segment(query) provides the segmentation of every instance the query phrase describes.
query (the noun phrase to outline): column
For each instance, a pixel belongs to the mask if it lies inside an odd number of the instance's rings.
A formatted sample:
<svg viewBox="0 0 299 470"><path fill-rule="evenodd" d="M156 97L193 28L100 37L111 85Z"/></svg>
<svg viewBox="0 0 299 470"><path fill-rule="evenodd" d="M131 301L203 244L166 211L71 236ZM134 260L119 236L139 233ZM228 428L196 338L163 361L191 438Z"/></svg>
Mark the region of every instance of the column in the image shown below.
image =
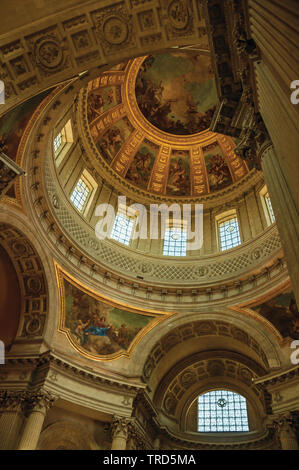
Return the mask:
<svg viewBox="0 0 299 470"><path fill-rule="evenodd" d="M261 164L267 186L272 204L280 237L282 245L287 261L289 274L291 279L293 289L296 297L297 303L299 306L299 218L295 203L280 166L279 159L273 145L268 145L263 151L261 155Z"/></svg>
<svg viewBox="0 0 299 470"><path fill-rule="evenodd" d="M298 442L293 427L293 421L290 413L285 413L287 414L280 415L274 422L281 445L281 450L299 450Z"/></svg>
<svg viewBox="0 0 299 470"><path fill-rule="evenodd" d="M251 36L258 47L260 55L260 60L254 64L255 71L254 76L258 108L262 116L277 153L281 167L292 195L299 211L298 159L299 131L299 104L292 103L291 96L294 89L290 87L292 82L299 79L298 54L299 28L299 20L298 2L294 0L248 0L247 5L248 24L250 29Z"/></svg>
<svg viewBox="0 0 299 470"><path fill-rule="evenodd" d="M35 450L38 442L44 421L46 415L48 410L52 405L54 403L55 397L46 391L40 391L36 393L32 393L26 402L26 407L28 412L28 416L26 422L18 447L18 450Z"/></svg>
<svg viewBox="0 0 299 470"><path fill-rule="evenodd" d="M160 438L156 437L158 438L155 438L154 443L154 449L156 450L160 450Z"/></svg>
<svg viewBox="0 0 299 470"><path fill-rule="evenodd" d="M18 437L23 420L22 405L26 397L25 392L21 391L0 391L0 407L2 411L2 414L0 418L0 450L15 450Z"/></svg>
<svg viewBox="0 0 299 470"><path fill-rule="evenodd" d="M114 416L112 422L112 427L111 425L112 433L112 441L111 450L126 450L127 441L128 435L128 425L129 419L125 417L122 417Z"/></svg>

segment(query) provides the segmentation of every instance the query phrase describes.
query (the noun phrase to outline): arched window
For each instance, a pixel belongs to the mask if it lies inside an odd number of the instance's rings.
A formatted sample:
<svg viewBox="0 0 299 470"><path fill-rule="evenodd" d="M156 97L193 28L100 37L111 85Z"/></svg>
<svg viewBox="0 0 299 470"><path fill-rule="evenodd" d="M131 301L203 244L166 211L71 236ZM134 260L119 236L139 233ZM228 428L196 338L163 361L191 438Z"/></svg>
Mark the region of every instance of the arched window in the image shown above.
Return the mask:
<svg viewBox="0 0 299 470"><path fill-rule="evenodd" d="M90 206L93 197L95 193L97 188L97 184L93 178L86 169L84 170L81 175L74 187L70 197L70 200L76 209L81 213L86 214Z"/></svg>
<svg viewBox="0 0 299 470"><path fill-rule="evenodd" d="M264 210L268 226L269 225L273 224L275 221L275 217L269 193L266 186L264 186L260 192L262 203Z"/></svg>
<svg viewBox="0 0 299 470"><path fill-rule="evenodd" d="M220 250L223 251L230 249L241 244L241 239L238 221L237 215L235 211L228 214L218 217L217 218L218 237Z"/></svg>
<svg viewBox="0 0 299 470"><path fill-rule="evenodd" d="M127 245L129 246L134 226L134 221L133 217L131 217L121 212L118 212L115 218L114 222L110 236L111 239L115 240L120 243Z"/></svg>
<svg viewBox="0 0 299 470"><path fill-rule="evenodd" d="M57 130L53 139L53 147L56 166L58 167L61 163L64 158L71 147L73 143L73 134L71 120L69 119L63 127L62 126L58 132Z"/></svg>
<svg viewBox="0 0 299 470"><path fill-rule="evenodd" d="M245 398L240 394L226 390L214 390L206 393L198 397L198 432L244 432L249 431L247 403Z"/></svg>

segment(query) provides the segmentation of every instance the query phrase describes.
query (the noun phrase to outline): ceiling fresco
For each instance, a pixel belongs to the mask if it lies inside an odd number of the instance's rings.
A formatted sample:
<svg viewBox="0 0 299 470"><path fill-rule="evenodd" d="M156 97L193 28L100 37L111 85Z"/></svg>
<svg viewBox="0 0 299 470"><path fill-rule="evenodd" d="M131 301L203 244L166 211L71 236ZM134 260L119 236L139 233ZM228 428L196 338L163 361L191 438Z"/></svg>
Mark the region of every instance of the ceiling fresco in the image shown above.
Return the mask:
<svg viewBox="0 0 299 470"><path fill-rule="evenodd" d="M137 58L103 73L97 78L91 81L82 93L83 113L87 122L90 136L98 152L93 165L101 172L101 165L108 165L119 182L119 175L125 183L141 189L147 193L173 198L200 196L223 189L243 178L249 171L245 162L234 153L235 143L232 138L208 131L217 102L216 87L209 56L196 53L175 52Z"/></svg>
<svg viewBox="0 0 299 470"><path fill-rule="evenodd" d="M129 355L130 353L144 336L148 332L168 315L164 313L141 311L106 300L73 280L56 265L56 272L58 281L60 297L60 331L65 332L72 345L82 354L95 359L104 360L117 358L123 355Z"/></svg>
<svg viewBox="0 0 299 470"><path fill-rule="evenodd" d="M269 299L264 301L257 305L250 307L253 310L257 312L272 323L278 330L284 339L287 337L294 339L299 339L299 313L294 294L291 288L288 288L287 290L274 296Z"/></svg>
<svg viewBox="0 0 299 470"><path fill-rule="evenodd" d="M249 303L239 304L241 305L231 308L245 314L250 313L256 317L257 313L260 317L260 319L265 319L278 331L283 339L299 340L299 312L294 293L289 281L285 285L265 296L257 298Z"/></svg>
<svg viewBox="0 0 299 470"><path fill-rule="evenodd" d="M205 55L172 53L165 53L154 56L148 55L140 67L136 78L135 91L138 105L145 118L160 130L177 135L188 135L203 131L209 128L217 103L217 95L215 81L209 56Z"/></svg>

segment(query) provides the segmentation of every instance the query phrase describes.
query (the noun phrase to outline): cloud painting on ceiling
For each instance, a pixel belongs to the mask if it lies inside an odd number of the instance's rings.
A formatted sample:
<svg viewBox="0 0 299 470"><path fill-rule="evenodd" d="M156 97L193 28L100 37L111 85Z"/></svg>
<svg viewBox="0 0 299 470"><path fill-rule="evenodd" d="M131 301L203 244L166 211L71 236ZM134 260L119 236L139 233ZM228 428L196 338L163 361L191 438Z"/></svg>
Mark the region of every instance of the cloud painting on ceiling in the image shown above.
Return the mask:
<svg viewBox="0 0 299 470"><path fill-rule="evenodd" d="M209 56L195 54L173 53L162 53L154 56L150 55L146 57L140 68L136 79L135 90L138 107L149 122L162 131L177 135L188 135L197 133L208 129L210 125L215 109L218 100L214 76Z"/></svg>

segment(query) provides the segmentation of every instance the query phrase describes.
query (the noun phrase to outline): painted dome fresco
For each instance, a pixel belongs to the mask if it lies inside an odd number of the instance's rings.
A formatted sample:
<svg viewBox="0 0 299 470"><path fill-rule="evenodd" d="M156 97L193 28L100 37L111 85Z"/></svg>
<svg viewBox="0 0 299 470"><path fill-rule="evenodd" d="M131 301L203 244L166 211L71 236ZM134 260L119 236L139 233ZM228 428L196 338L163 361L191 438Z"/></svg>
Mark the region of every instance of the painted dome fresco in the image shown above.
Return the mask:
<svg viewBox="0 0 299 470"><path fill-rule="evenodd" d="M80 101L85 122L84 130L92 147L94 158L93 165L101 174L104 167L110 180L116 179L119 187L121 181L127 185L138 188L147 194L153 194L165 197L181 197L200 196L224 189L243 178L249 172L246 163L234 153L235 144L232 138L208 131L217 103L216 86L209 55L203 55L193 52L170 52L140 57L116 66L90 82L81 94Z"/></svg>

